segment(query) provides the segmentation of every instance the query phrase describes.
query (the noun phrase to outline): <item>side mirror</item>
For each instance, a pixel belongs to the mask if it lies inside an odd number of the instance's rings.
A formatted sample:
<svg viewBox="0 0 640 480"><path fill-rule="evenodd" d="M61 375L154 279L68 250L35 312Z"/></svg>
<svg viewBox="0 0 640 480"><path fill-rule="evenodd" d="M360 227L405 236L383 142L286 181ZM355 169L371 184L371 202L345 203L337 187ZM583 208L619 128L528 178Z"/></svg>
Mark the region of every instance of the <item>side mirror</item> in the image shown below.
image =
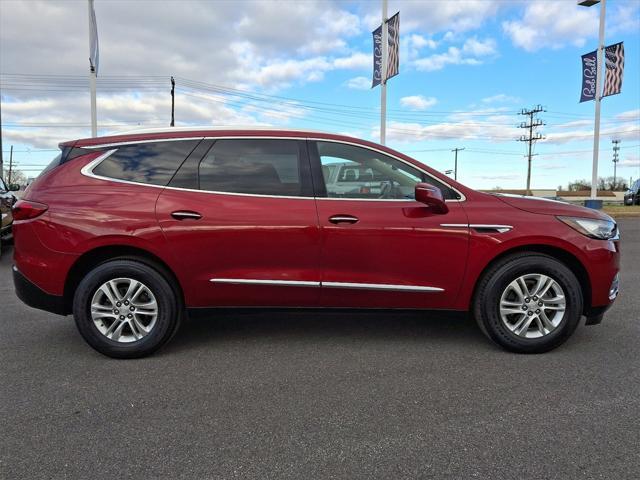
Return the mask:
<svg viewBox="0 0 640 480"><path fill-rule="evenodd" d="M428 206L436 213L441 214L446 214L449 210L445 202L440 189L428 183L417 183L415 187L415 200Z"/></svg>
<svg viewBox="0 0 640 480"><path fill-rule="evenodd" d="M10 184L9 187L9 191L19 191L20 189L20 185L18 184Z"/></svg>

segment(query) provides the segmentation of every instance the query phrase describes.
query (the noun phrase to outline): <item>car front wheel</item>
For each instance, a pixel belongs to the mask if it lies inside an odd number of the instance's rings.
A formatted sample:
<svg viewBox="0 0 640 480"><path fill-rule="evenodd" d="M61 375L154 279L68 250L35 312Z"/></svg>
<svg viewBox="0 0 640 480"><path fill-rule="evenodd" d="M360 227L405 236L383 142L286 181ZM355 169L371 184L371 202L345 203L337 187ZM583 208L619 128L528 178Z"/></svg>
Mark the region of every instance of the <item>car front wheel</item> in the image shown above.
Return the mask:
<svg viewBox="0 0 640 480"><path fill-rule="evenodd" d="M180 317L180 311L176 294L166 279L160 272L146 264L134 260L124 259L110 261L100 265L88 273L80 283L75 293L73 308L74 318L79 331L83 337L94 349L108 356L116 358L135 358L149 355L166 343L177 329Z"/></svg>
<svg viewBox="0 0 640 480"><path fill-rule="evenodd" d="M522 253L505 258L490 268L480 281L474 301L474 314L481 329L489 338L507 350L523 353L540 353L548 351L564 343L576 329L582 313L583 300L580 284L572 271L559 261L552 257L536 253Z"/></svg>

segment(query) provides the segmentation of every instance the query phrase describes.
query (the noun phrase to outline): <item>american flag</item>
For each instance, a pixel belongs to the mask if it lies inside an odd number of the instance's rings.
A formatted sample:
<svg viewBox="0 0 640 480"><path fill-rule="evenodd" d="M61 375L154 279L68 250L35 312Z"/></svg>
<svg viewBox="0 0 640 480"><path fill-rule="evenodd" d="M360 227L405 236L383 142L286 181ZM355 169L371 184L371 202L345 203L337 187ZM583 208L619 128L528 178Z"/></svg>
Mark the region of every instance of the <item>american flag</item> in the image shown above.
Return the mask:
<svg viewBox="0 0 640 480"><path fill-rule="evenodd" d="M387 72L386 79L393 77L399 73L399 11L387 21L388 31L388 53Z"/></svg>
<svg viewBox="0 0 640 480"><path fill-rule="evenodd" d="M603 92L603 97L620 93L621 91L624 67L624 49L623 42L622 42L605 47L605 63L606 67L605 80Z"/></svg>

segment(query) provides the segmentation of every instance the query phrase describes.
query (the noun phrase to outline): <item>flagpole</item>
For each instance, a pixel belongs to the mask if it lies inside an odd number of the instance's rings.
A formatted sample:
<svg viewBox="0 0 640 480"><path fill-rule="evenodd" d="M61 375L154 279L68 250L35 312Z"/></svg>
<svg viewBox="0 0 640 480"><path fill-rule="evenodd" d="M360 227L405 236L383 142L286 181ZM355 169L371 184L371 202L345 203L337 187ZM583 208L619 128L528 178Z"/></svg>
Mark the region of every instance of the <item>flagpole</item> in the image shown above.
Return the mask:
<svg viewBox="0 0 640 480"><path fill-rule="evenodd" d="M601 0L600 5L599 34L599 41L597 53L596 85L595 106L594 140L593 147L592 181L590 198L594 201L597 197L598 168L599 150L600 124L601 110L601 97L602 74L604 66L604 43L605 21L606 0Z"/></svg>
<svg viewBox="0 0 640 480"><path fill-rule="evenodd" d="M92 64L91 59L93 54L92 47L92 0L88 0L89 39L90 59L89 84L90 86L91 110L91 137L97 137L97 124L96 91L96 84L97 74L95 66Z"/></svg>
<svg viewBox="0 0 640 480"><path fill-rule="evenodd" d="M387 4L387 0L382 0L382 51L381 74L381 108L380 131L380 143L385 146L386 140L386 86L388 62L388 45Z"/></svg>

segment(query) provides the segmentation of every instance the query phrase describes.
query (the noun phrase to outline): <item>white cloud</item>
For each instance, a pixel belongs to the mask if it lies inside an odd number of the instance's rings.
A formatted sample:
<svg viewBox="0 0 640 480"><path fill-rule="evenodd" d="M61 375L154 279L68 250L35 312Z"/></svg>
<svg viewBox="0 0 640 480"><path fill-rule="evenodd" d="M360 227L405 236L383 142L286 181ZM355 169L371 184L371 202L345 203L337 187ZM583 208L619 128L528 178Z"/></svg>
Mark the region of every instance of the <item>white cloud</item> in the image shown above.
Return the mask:
<svg viewBox="0 0 640 480"><path fill-rule="evenodd" d="M640 129L638 125L630 124L625 125L614 125L601 129L600 133L601 139L606 138L615 138L623 140L627 140L640 141ZM576 130L557 132L552 131L546 134L545 143L556 144L562 144L571 142L588 140L593 137L593 130Z"/></svg>
<svg viewBox="0 0 640 480"><path fill-rule="evenodd" d="M401 35L401 58L407 59L410 61L419 57L423 49L427 48L431 50L435 49L439 43L430 38L427 38L422 35L416 34L410 34L408 35Z"/></svg>
<svg viewBox="0 0 640 480"><path fill-rule="evenodd" d="M631 157L623 160L622 160L618 163L618 167L636 167L640 166L640 159L637 155L635 156L629 156Z"/></svg>
<svg viewBox="0 0 640 480"><path fill-rule="evenodd" d="M478 40L475 36L466 40L462 47L458 47L450 46L446 52L432 55L428 57L417 59L413 63L418 70L427 71L434 71L439 70L448 65L480 65L485 60L480 57L489 57L497 55L496 41L492 39Z"/></svg>
<svg viewBox="0 0 640 480"><path fill-rule="evenodd" d="M425 125L417 122L406 122L392 121L387 124L387 138L392 141L405 142L413 142L429 140L481 140L491 142L513 142L522 133L514 126L513 115L503 115L497 112L494 116L488 110L479 110L475 112L467 112L451 115L443 122ZM374 127L371 133L372 137L377 138L377 131Z"/></svg>
<svg viewBox="0 0 640 480"><path fill-rule="evenodd" d="M499 174L497 175L473 175L473 179L474 178L482 180L486 180L497 181L495 180L509 181L518 179L522 176L519 174Z"/></svg>
<svg viewBox="0 0 640 480"><path fill-rule="evenodd" d="M3 98L3 140L10 144L30 145L35 148L51 148L56 146L59 142L88 136L87 119L89 108L89 95L64 94L47 100L9 101ZM176 125L266 125L273 124L286 125L289 120L303 116L305 112L294 105L278 105L277 110L251 106L239 107L230 105L224 97L216 95L198 94L187 97L179 93L176 108ZM136 93L131 92L113 95L99 95L97 105L99 120L99 135L116 130L130 130L139 126L150 127L168 126L170 111L170 97L164 93ZM36 108L43 104L48 107L41 109Z"/></svg>
<svg viewBox="0 0 640 480"><path fill-rule="evenodd" d="M372 67L372 63L371 54L367 54L360 52L355 52L349 56L345 57L336 58L333 62L333 67L337 69L369 69Z"/></svg>
<svg viewBox="0 0 640 480"><path fill-rule="evenodd" d="M617 34L627 32L638 32L640 29L640 3L636 1L628 1L626 2L619 2L615 4L611 15L607 22L607 29L609 34Z"/></svg>
<svg viewBox="0 0 640 480"><path fill-rule="evenodd" d="M298 82L317 81L328 69L361 68L364 60L347 48L348 39L363 32L359 16L349 11L348 6L329 0L309 0L302 2L286 2L286 8L275 8L273 3L262 1L242 2L241 8L236 1L179 0L161 0L152 6L150 2L95 2L100 44L100 75L171 75L198 79L206 82L239 86L264 86L268 81L270 90L279 89ZM86 9L78 8L78 2L70 0L14 2L1 0L0 31L0 72L83 74L87 71L87 32ZM60 29L61 25L78 27Z"/></svg>
<svg viewBox="0 0 640 480"><path fill-rule="evenodd" d="M402 32L425 31L435 33L450 31L455 32L464 32L480 28L486 20L492 18L502 6L508 5L505 1L495 0L432 0L428 1L395 1L393 12L400 10ZM380 24L379 2L365 2L365 9L364 22L371 31Z"/></svg>
<svg viewBox="0 0 640 480"><path fill-rule="evenodd" d="M492 39L487 39L483 41L479 40L475 37L473 37L466 40L463 47L463 52L470 54L477 57L493 55L496 53L496 42Z"/></svg>
<svg viewBox="0 0 640 480"><path fill-rule="evenodd" d="M428 39L421 35L416 34L412 34L408 37L410 43L414 48L419 49L426 47L433 49L437 48L437 43L432 39Z"/></svg>
<svg viewBox="0 0 640 480"><path fill-rule="evenodd" d="M634 109L636 110L632 110L626 111L616 115L616 120L623 121L640 121L640 109Z"/></svg>
<svg viewBox="0 0 640 480"><path fill-rule="evenodd" d="M625 149L621 151L621 159L618 163L619 168L634 168L640 167L640 147L636 147L632 150Z"/></svg>
<svg viewBox="0 0 640 480"><path fill-rule="evenodd" d="M523 16L520 20L506 21L502 22L503 31L509 36L515 45L528 51L535 51L545 47L560 48L568 44L576 46L583 46L588 38L594 36L597 32L597 8L587 8L579 6L573 1L560 1L552 2L541 0L534 0L527 3Z"/></svg>
<svg viewBox="0 0 640 480"><path fill-rule="evenodd" d="M512 103L521 101L518 97L515 97L504 94L497 94L492 96L486 97L481 100L484 103L490 104L495 103Z"/></svg>
<svg viewBox="0 0 640 480"><path fill-rule="evenodd" d="M574 120L576 121L572 121L560 124L553 126L557 129L572 129L586 127L593 125L593 120Z"/></svg>
<svg viewBox="0 0 640 480"><path fill-rule="evenodd" d="M367 90L371 89L371 83L372 85L371 79L366 77L360 76L359 77L355 77L348 80L345 83L346 86L351 89L362 90Z"/></svg>
<svg viewBox="0 0 640 480"><path fill-rule="evenodd" d="M408 96L400 98L400 104L413 110L425 110L437 104L437 99L434 97L425 97L422 95L415 95L413 96Z"/></svg>

